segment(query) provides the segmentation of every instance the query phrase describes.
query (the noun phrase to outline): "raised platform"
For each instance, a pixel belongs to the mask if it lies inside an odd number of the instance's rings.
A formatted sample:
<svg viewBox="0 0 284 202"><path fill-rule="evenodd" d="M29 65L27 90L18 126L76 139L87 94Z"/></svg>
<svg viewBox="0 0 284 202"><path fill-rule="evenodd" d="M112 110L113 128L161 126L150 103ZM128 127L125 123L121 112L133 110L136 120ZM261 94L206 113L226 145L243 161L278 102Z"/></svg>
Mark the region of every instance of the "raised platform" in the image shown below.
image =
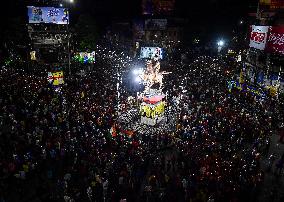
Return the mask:
<svg viewBox="0 0 284 202"><path fill-rule="evenodd" d="M176 130L177 118L177 110L175 107L171 107L165 111L164 116L161 118L153 125L149 119L143 118L139 115L139 111L135 109L132 109L126 112L121 112L123 113L119 114L118 120L118 124L121 124L125 130L129 130L136 131L138 134L143 135L152 135L156 134L163 133L163 132L168 134L175 131Z"/></svg>
<svg viewBox="0 0 284 202"><path fill-rule="evenodd" d="M141 124L150 125L150 126L154 126L158 124L163 120L166 118L164 116L156 117L155 119L149 118L148 118L145 116L141 116Z"/></svg>

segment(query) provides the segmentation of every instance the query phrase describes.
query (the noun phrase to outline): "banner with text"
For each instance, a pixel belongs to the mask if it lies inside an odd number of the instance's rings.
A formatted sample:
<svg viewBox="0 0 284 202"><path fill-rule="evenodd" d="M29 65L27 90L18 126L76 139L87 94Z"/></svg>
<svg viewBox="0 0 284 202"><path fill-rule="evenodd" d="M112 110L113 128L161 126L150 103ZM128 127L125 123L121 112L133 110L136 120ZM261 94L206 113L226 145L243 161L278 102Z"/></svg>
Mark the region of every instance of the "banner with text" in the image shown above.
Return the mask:
<svg viewBox="0 0 284 202"><path fill-rule="evenodd" d="M284 26L274 26L269 28L269 33L267 43L267 51L273 53L283 54L284 56Z"/></svg>
<svg viewBox="0 0 284 202"><path fill-rule="evenodd" d="M47 7L40 7L28 6L28 13L29 23L37 23L58 24L69 24L69 12L67 8L63 8Z"/></svg>
<svg viewBox="0 0 284 202"><path fill-rule="evenodd" d="M140 58L144 58L153 59L154 57L158 57L159 59L163 59L163 49L158 47L141 47Z"/></svg>
<svg viewBox="0 0 284 202"><path fill-rule="evenodd" d="M263 50L265 49L268 36L268 34L269 26L258 26L252 25L252 27L250 37L250 42L249 46L256 49Z"/></svg>

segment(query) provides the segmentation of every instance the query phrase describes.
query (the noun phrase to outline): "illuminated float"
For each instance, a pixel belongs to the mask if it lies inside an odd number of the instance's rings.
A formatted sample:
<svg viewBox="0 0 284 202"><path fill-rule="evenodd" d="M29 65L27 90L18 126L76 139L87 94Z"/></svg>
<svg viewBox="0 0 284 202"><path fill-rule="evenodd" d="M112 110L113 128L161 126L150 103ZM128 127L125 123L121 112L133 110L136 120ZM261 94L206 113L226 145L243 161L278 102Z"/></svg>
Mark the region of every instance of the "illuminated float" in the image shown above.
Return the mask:
<svg viewBox="0 0 284 202"><path fill-rule="evenodd" d="M164 118L166 103L165 99L166 97L162 91L163 85L163 75L172 73L170 72L160 72L160 63L156 57L152 60L148 60L146 66L147 66L146 70L141 72L139 76L143 82L145 89L139 96L138 94L138 100L140 100L139 111L141 119L141 123L144 124L154 126L161 122Z"/></svg>

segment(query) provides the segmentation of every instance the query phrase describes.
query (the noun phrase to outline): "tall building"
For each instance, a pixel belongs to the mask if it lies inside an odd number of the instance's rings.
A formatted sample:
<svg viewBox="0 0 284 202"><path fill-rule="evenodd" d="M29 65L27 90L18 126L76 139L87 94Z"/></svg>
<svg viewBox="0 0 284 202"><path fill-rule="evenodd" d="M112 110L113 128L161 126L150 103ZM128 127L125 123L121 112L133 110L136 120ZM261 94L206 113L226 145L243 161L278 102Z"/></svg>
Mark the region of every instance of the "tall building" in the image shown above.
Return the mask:
<svg viewBox="0 0 284 202"><path fill-rule="evenodd" d="M70 68L70 42L71 34L69 30L69 8L60 7L58 4L59 1L52 0L50 1L39 1L39 4L32 5L28 3L27 11L28 17L27 28L28 32L31 42L31 56L32 66L37 68L39 64L44 67L57 67Z"/></svg>
<svg viewBox="0 0 284 202"><path fill-rule="evenodd" d="M256 13L255 12L253 23L251 23L249 37L250 35L249 47L247 56L247 64L254 73L255 79L256 82L258 75L265 73L266 77L266 83L270 83L270 85L274 85L275 82L281 82L281 91L284 87L284 82L283 84L284 74L284 11L284 0L259 0Z"/></svg>
<svg viewBox="0 0 284 202"><path fill-rule="evenodd" d="M181 41L182 41L183 35L182 36L184 25L187 21L184 19L178 18L174 16L175 10L176 0L142 0L142 22L135 21L134 26L135 30L134 33L134 41L139 41L146 46L157 46L162 47L168 49L169 47L174 48L174 44L176 44ZM137 29L141 31L137 32Z"/></svg>

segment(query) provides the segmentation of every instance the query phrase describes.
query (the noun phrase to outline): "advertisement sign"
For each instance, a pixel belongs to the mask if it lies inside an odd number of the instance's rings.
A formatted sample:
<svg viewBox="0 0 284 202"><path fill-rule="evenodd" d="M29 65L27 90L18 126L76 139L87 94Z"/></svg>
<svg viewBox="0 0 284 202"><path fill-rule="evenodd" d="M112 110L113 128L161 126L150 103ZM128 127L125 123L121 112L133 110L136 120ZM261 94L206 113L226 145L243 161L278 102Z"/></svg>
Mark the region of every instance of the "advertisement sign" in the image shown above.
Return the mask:
<svg viewBox="0 0 284 202"><path fill-rule="evenodd" d="M31 50L30 55L31 60L35 61L36 59L36 51L32 51Z"/></svg>
<svg viewBox="0 0 284 202"><path fill-rule="evenodd" d="M266 8L271 10L282 9L284 8L284 0L260 0L260 7L262 8Z"/></svg>
<svg viewBox="0 0 284 202"><path fill-rule="evenodd" d="M283 54L284 56L284 26L280 27L279 26L277 27L271 27L270 26L268 39L267 44L267 51L270 52L274 53Z"/></svg>
<svg viewBox="0 0 284 202"><path fill-rule="evenodd" d="M80 63L85 64L90 64L95 63L95 51L89 53L87 52L81 52L77 53L74 57L74 60Z"/></svg>
<svg viewBox="0 0 284 202"><path fill-rule="evenodd" d="M145 22L145 29L148 30L165 30L167 26L167 19L146 19Z"/></svg>
<svg viewBox="0 0 284 202"><path fill-rule="evenodd" d="M69 24L69 12L67 8L63 8L47 7L40 7L28 6L28 11L29 23L34 23L38 24L39 23L58 24Z"/></svg>
<svg viewBox="0 0 284 202"><path fill-rule="evenodd" d="M250 42L249 46L253 48L259 49L260 50L264 50L265 48L268 36L268 32L269 26L257 26L253 25L252 28L250 36Z"/></svg>
<svg viewBox="0 0 284 202"><path fill-rule="evenodd" d="M284 0L271 0L270 9L283 9L284 7Z"/></svg>
<svg viewBox="0 0 284 202"><path fill-rule="evenodd" d="M271 4L271 0L260 0L259 4L260 2L260 5L270 5Z"/></svg>
<svg viewBox="0 0 284 202"><path fill-rule="evenodd" d="M159 59L163 59L163 52L162 48L156 47L141 47L140 58L146 58L153 59L156 55Z"/></svg>

